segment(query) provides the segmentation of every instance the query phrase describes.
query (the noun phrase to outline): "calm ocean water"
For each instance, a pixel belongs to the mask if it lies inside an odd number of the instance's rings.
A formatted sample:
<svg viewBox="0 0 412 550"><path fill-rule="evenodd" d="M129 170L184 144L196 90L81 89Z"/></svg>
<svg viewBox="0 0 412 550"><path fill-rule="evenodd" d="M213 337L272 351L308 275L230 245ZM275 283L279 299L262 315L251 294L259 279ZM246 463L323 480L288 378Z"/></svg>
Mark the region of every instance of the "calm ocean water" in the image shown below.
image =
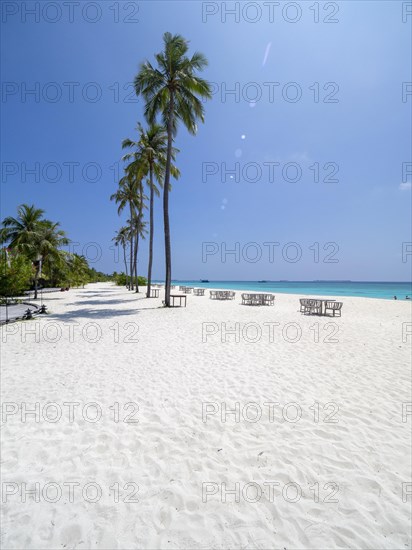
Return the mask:
<svg viewBox="0 0 412 550"><path fill-rule="evenodd" d="M307 282L281 282L233 281L211 281L207 283L203 283L198 280L187 280L183 281L173 280L174 284L185 284L192 287L211 288L242 290L252 290L258 292L267 292L321 296L346 296L391 299L396 295L398 299L404 299L407 295L412 299L412 283L394 282L334 282L323 281L315 282L311 281Z"/></svg>

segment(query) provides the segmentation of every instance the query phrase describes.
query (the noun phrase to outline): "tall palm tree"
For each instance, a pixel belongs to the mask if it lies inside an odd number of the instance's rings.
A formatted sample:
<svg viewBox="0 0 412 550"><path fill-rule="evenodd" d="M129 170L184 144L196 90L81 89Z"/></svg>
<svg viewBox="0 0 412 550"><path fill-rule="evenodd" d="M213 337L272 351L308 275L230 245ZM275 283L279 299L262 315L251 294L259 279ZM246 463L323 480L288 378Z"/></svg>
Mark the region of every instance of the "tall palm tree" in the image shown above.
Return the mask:
<svg viewBox="0 0 412 550"><path fill-rule="evenodd" d="M134 181L134 185L136 196L136 203L134 212L130 219L134 221L130 225L130 226L134 235L133 260L133 267L137 294L139 291L137 276L137 260L140 232L140 227L143 222L143 211L146 206L144 201L148 198L144 195L143 186L143 179L147 171L148 165L139 152L133 154L134 160L126 166L125 170L127 177ZM131 155L125 155L122 160L126 160Z"/></svg>
<svg viewBox="0 0 412 550"><path fill-rule="evenodd" d="M165 306L170 307L171 261L170 227L169 218L169 189L171 169L173 140L177 133L178 122L181 121L191 134L196 134L197 129L196 120L204 121L204 108L200 98L210 99L212 97L210 85L207 81L197 76L196 72L204 69L207 65L207 60L203 54L196 52L190 57L186 56L188 49L188 42L182 36L165 33L163 37L164 45L164 51L155 56L159 68L154 68L148 60L142 64L133 82L137 96L141 94L146 102L145 115L150 125L154 123L158 114L161 115L163 125L167 128L167 148L163 196L166 274L165 281Z"/></svg>
<svg viewBox="0 0 412 550"><path fill-rule="evenodd" d="M135 281L136 293L139 293L139 289L137 267L137 262L139 242L140 238L145 239L147 232L146 228L147 222L143 221L142 216L138 214L131 219L127 220L129 231L135 235L134 244L133 260L134 264L134 273Z"/></svg>
<svg viewBox="0 0 412 550"><path fill-rule="evenodd" d="M123 255L125 267L126 281L126 287L127 285L128 275L128 271L126 253L126 249L129 238L129 228L124 226L117 231L115 236L113 240L116 246L117 246L121 245L123 249Z"/></svg>
<svg viewBox="0 0 412 550"><path fill-rule="evenodd" d="M128 148L133 148L135 152L124 155L123 160L139 157L143 165L143 172L149 175L147 182L150 192L149 223L149 256L148 265L147 288L146 296L150 298L151 288L152 267L153 259L154 221L154 195L159 196L160 192L154 181L155 179L162 187L162 182L164 178L167 152L167 133L163 125L155 124L150 125L146 131L139 122L137 128L139 136L138 142L129 139L125 139L122 144L123 149ZM171 174L177 179L181 173L172 163L171 168ZM174 146L172 149L172 158L174 159L178 151Z"/></svg>
<svg viewBox="0 0 412 550"><path fill-rule="evenodd" d="M113 194L111 195L110 200L114 200L118 206L118 214L120 215L124 209L128 206L129 208L130 219L133 219L139 207L139 204L137 192L137 180L133 173L129 171L120 181L118 190ZM129 290L133 290L133 253L134 237L133 233L130 233L130 281Z"/></svg>

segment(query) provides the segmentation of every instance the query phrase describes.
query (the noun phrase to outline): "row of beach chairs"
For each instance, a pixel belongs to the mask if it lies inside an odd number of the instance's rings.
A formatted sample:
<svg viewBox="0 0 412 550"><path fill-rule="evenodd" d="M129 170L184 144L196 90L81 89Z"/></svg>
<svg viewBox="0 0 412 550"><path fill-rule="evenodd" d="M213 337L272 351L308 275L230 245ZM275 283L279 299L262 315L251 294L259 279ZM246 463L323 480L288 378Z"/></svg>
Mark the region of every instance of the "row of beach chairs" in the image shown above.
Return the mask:
<svg viewBox="0 0 412 550"><path fill-rule="evenodd" d="M300 299L300 312L304 314L315 315L324 315L341 316L341 312L343 304L343 302L339 302L334 300L320 299Z"/></svg>

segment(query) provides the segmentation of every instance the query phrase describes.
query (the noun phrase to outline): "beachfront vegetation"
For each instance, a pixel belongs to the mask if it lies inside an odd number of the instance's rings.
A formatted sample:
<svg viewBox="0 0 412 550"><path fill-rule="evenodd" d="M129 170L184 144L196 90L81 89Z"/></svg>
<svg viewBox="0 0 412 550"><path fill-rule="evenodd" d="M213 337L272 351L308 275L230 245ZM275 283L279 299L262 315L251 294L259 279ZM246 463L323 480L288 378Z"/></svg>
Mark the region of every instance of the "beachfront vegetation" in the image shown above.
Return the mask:
<svg viewBox="0 0 412 550"><path fill-rule="evenodd" d="M24 204L19 206L16 217L8 216L3 220L0 232L0 242L7 247L1 251L0 262L0 295L7 296L13 296L21 294L32 286L35 294L33 298L37 299L39 281L42 287L81 286L87 283L108 279L108 277L89 267L86 259L82 256L70 253L61 248L70 242L64 231L60 228L60 224L44 218L44 210Z"/></svg>
<svg viewBox="0 0 412 550"><path fill-rule="evenodd" d="M120 273L114 272L112 276L112 278L117 285L120 286L127 286L128 282L128 279L125 273L123 272ZM146 286L147 284L147 280L146 278L142 276L138 276L138 285L142 286Z"/></svg>
<svg viewBox="0 0 412 550"><path fill-rule="evenodd" d="M20 295L29 288L33 275L32 268L32 264L24 255L5 250L1 250L0 255L0 296L16 296Z"/></svg>

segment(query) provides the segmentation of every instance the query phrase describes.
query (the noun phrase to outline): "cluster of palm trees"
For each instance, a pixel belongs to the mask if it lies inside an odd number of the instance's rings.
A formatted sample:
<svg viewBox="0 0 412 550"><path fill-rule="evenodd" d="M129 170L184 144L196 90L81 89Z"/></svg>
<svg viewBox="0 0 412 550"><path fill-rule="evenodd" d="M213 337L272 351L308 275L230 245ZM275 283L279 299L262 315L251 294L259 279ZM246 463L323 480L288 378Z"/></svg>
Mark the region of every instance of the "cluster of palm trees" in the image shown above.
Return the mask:
<svg viewBox="0 0 412 550"><path fill-rule="evenodd" d="M128 163L125 168L125 174L119 183L119 188L111 197L118 205L119 215L127 206L130 216L125 227L120 228L114 239L115 243L122 246L126 272L129 288L138 290L137 260L140 239L145 237L147 224L142 217L147 206L146 202L149 198L149 254L147 281L147 296L150 297L153 257L154 213L154 200L160 193L159 188L163 187L163 210L165 249L165 306L170 307L171 263L171 252L169 210L169 192L171 188L170 179L179 177L180 173L174 163L178 152L174 144L180 122L194 135L197 130L196 120L204 121L204 109L201 99L211 99L211 89L209 83L198 76L197 72L203 70L207 65L207 60L200 52L188 57L188 43L182 36L165 33L163 37L164 50L155 56L157 68L148 61L144 62L134 80L134 85L137 96L141 95L145 102L144 114L147 124L145 129L139 122L137 126L138 140L125 139L122 144L123 149L131 150L122 158ZM149 197L144 194L144 180L149 190Z"/></svg>
<svg viewBox="0 0 412 550"><path fill-rule="evenodd" d="M75 287L90 281L90 269L84 257L64 251L61 247L69 244L69 240L58 222L53 222L44 218L44 210L37 208L33 205L22 204L18 208L17 217L9 216L4 219L0 231L0 242L6 246L2 252L2 271L1 276L3 281L7 281L7 277L15 278L19 275L12 267L21 266L21 273L28 273L24 269L27 265L31 266L27 283L33 281L35 294L33 298L37 299L39 277L55 284L73 284ZM7 284L1 284L2 292L7 292ZM11 289L15 287L15 281L11 280L8 285Z"/></svg>

